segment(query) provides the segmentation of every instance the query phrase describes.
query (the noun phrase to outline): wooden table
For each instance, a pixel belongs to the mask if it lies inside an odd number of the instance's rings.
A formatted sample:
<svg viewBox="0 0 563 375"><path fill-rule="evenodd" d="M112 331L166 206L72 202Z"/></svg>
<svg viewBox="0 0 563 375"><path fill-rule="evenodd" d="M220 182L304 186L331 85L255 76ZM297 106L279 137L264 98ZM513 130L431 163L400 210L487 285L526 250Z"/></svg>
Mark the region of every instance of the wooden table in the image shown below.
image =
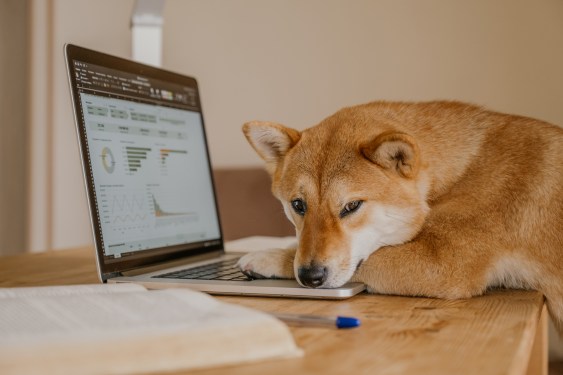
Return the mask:
<svg viewBox="0 0 563 375"><path fill-rule="evenodd" d="M306 352L302 358L272 361L190 372L197 374L292 374L449 374L547 374L547 322L543 296L539 292L529 291L497 290L477 298L453 301L363 294L344 301L329 301L244 297L219 297L223 300L267 311L332 315L348 315L361 318L362 326L356 329L340 330L327 328L295 327L290 328L297 343ZM23 255L0 258L0 287L51 285L64 285L97 282L93 251L90 247L32 255ZM240 340L253 340L250 332Z"/></svg>

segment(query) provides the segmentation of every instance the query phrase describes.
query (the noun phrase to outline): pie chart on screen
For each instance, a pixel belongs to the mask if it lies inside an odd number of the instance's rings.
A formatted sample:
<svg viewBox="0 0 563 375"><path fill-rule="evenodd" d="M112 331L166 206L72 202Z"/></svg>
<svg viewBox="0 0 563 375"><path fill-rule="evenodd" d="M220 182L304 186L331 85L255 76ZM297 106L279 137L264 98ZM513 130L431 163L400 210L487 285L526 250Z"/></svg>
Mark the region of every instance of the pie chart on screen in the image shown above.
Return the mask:
<svg viewBox="0 0 563 375"><path fill-rule="evenodd" d="M101 154L102 164L106 172L110 174L114 172L115 168L115 160L114 156L112 152L108 147L104 147Z"/></svg>

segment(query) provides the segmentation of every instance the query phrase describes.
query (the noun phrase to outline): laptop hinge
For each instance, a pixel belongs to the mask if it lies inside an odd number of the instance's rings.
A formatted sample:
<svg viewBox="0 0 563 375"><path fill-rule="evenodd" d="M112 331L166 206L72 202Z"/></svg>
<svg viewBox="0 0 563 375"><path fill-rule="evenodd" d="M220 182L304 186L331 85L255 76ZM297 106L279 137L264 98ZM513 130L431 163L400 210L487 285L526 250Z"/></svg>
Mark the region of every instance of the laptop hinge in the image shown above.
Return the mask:
<svg viewBox="0 0 563 375"><path fill-rule="evenodd" d="M102 280L104 283L108 281L107 280L117 277L122 276L122 273L120 272L113 272L111 273L104 273L102 276Z"/></svg>
<svg viewBox="0 0 563 375"><path fill-rule="evenodd" d="M172 261L165 262L154 265L134 269L117 273L115 276L135 276L161 270L163 269L175 267L215 258L225 253L222 249L208 253L202 254L195 256L191 256L187 259L185 258L179 259Z"/></svg>

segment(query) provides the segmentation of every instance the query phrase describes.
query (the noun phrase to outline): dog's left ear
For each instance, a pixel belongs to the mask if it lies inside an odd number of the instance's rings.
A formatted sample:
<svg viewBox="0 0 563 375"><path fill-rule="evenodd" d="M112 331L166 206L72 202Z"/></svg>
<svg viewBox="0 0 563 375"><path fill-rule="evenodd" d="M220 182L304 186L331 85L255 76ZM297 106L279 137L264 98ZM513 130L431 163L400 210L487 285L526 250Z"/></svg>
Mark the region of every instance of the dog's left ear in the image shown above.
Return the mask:
<svg viewBox="0 0 563 375"><path fill-rule="evenodd" d="M391 170L395 171L400 175L407 178L411 178L415 177L419 169L420 159L419 148L413 137L404 133L392 131L388 131L379 135L372 141L361 147L362 154L369 160L387 170Z"/></svg>
<svg viewBox="0 0 563 375"><path fill-rule="evenodd" d="M259 155L266 163L266 167L269 173L273 174L277 165L286 154L299 140L301 136L300 132L294 129L289 128L279 124L268 122L253 121L243 125L243 131L248 141Z"/></svg>

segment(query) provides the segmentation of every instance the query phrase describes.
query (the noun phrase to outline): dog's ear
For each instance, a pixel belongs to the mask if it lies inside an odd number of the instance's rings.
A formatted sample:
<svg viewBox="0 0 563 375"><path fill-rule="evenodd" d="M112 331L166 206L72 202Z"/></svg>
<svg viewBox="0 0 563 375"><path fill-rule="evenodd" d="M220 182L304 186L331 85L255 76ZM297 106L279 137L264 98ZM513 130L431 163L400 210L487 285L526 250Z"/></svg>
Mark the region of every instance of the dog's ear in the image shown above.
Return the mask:
<svg viewBox="0 0 563 375"><path fill-rule="evenodd" d="M407 134L393 131L388 131L379 135L372 141L361 147L361 152L367 159L383 168L387 170L394 170L400 175L407 178L414 178L418 172L420 161L419 148L413 137Z"/></svg>
<svg viewBox="0 0 563 375"><path fill-rule="evenodd" d="M278 163L286 154L299 140L301 135L299 131L292 129L276 123L268 122L253 121L243 125L243 131L247 139L258 154L266 163L266 168L272 175Z"/></svg>

